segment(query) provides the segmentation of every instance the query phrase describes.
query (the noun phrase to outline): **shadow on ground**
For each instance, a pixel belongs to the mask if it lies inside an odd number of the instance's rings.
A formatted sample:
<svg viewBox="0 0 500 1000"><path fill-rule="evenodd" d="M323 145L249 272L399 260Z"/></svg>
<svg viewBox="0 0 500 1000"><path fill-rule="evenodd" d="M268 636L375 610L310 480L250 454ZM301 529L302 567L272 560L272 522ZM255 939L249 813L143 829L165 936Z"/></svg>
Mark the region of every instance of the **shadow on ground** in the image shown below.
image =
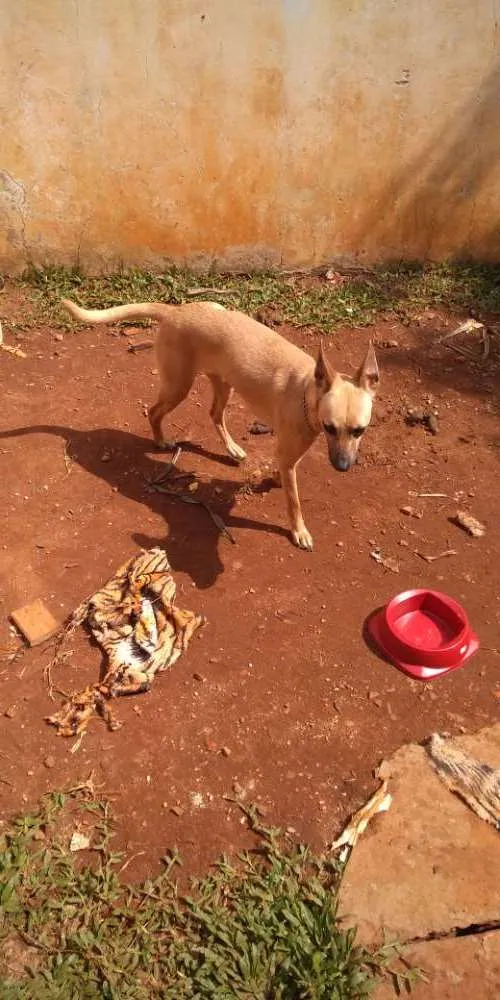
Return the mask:
<svg viewBox="0 0 500 1000"><path fill-rule="evenodd" d="M80 431L67 426L39 424L0 432L0 440L42 433L59 437L67 443L67 455L89 473L107 482L113 489L129 499L145 505L153 513L164 517L168 526L168 553L172 569L187 573L200 589L211 587L225 568L218 554L218 542L221 532L202 504L186 503L164 493L157 492L148 484L165 472L165 463L150 457L153 446L150 440L120 429L108 428ZM242 489L242 482L231 477L230 471L226 477L200 481L195 497L207 503L228 528L244 528L288 537L288 531L283 527L232 514L238 491ZM195 454L234 468L232 460L187 442L182 442L183 452ZM166 535L160 539L135 532L132 537L137 544L145 548L155 545L166 546ZM104 451L112 455L112 461L103 462L102 457Z"/></svg>

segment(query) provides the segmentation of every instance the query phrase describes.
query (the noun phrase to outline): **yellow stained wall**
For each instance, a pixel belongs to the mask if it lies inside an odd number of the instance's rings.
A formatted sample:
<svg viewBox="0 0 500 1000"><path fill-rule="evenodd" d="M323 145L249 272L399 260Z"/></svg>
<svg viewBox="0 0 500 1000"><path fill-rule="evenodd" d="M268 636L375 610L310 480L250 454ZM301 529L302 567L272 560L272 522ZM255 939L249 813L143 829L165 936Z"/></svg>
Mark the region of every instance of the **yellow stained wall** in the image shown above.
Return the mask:
<svg viewBox="0 0 500 1000"><path fill-rule="evenodd" d="M156 266L168 260L233 267L313 265L338 259L363 262L392 258L497 257L500 249L500 56L496 0L75 0L0 0L0 268L15 270L30 260L38 264L79 262L91 270L109 269L121 262Z"/></svg>

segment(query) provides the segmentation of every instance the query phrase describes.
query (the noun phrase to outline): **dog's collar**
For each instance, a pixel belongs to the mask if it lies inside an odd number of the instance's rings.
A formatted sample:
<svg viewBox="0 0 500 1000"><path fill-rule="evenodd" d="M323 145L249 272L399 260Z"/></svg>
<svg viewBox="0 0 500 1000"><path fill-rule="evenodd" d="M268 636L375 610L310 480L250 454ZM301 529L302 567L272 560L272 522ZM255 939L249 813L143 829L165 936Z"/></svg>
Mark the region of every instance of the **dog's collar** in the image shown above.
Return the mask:
<svg viewBox="0 0 500 1000"><path fill-rule="evenodd" d="M303 396L303 410L305 419L307 426L311 433L317 436L318 432L318 429L314 428L311 422L309 415L306 397L306 389L304 389Z"/></svg>

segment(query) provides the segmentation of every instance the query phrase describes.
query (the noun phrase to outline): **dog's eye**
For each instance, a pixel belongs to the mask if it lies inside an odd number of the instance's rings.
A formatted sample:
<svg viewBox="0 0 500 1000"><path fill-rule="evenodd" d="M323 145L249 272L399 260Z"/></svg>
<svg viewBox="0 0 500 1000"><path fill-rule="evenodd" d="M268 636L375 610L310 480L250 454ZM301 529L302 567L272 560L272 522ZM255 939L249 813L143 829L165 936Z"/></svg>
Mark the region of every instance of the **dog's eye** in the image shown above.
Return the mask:
<svg viewBox="0 0 500 1000"><path fill-rule="evenodd" d="M366 428L362 427L357 427L352 429L351 433L352 437L356 438L360 438L363 434Z"/></svg>
<svg viewBox="0 0 500 1000"><path fill-rule="evenodd" d="M335 425L331 423L326 423L323 425L326 433L332 436L336 436L337 432L337 429Z"/></svg>

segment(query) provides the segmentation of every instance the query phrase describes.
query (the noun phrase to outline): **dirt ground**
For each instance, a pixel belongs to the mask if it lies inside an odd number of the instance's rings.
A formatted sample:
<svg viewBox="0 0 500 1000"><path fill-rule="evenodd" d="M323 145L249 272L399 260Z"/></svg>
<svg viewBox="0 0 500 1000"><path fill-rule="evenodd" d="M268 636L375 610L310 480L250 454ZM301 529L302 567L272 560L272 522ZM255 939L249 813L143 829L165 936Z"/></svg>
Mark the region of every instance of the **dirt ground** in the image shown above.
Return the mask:
<svg viewBox="0 0 500 1000"><path fill-rule="evenodd" d="M353 372L371 334L377 345L383 382L372 426L362 443L359 465L346 476L329 467L324 442L318 441L302 464L298 477L306 522L316 541L313 554L296 550L289 541L281 491L251 492L248 479L264 473L272 460L273 438L248 436L252 416L237 397L231 404L230 425L236 439L244 442L250 457L241 469L227 461L207 416L208 387L202 382L172 417L175 436L186 443L178 467L196 472L200 492L231 530L236 544L221 536L205 510L150 491L144 479L169 459L153 450L144 408L155 396L155 360L151 351L129 354L123 330L103 328L65 334L47 329L27 330L19 342L28 357L0 356L3 397L0 443L2 525L0 559L0 806L4 819L32 805L44 790L76 784L90 774L113 797L118 846L135 857L127 870L132 878L155 870L166 849L178 845L189 871L202 871L215 857L245 845L247 834L242 815L227 798L245 794L273 824L292 829L317 847L333 839L347 814L371 792L373 765L405 741L417 741L434 731L470 732L498 718L499 533L497 484L499 470L498 349L478 365L434 341L458 319L429 311L408 327L389 317L371 330L337 330L327 341L331 357L343 372ZM61 621L140 546L165 545L178 583L178 604L203 613L209 621L171 672L158 676L150 694L118 701L117 710L124 727L111 734L100 720L92 722L78 749L45 724L44 716L53 710L42 675L53 649L51 644L10 657L20 646L7 621L11 610L40 596ZM365 619L399 590L427 585L447 591L465 605L482 647L466 667L428 685L412 681L372 653L362 638ZM68 644L72 654L57 673L60 687L78 690L99 677L100 653L82 634ZM460 505L472 511L487 527L485 538L471 539L449 521ZM438 410L439 435L404 424L408 405ZM319 340L313 333L282 328L283 333L313 353ZM369 556L376 547L399 562L399 575L385 569ZM420 520L403 515L399 509L408 503L424 513ZM428 564L418 553L436 555L452 548L456 553ZM462 500L415 497L415 493L440 493L452 498L460 491Z"/></svg>

